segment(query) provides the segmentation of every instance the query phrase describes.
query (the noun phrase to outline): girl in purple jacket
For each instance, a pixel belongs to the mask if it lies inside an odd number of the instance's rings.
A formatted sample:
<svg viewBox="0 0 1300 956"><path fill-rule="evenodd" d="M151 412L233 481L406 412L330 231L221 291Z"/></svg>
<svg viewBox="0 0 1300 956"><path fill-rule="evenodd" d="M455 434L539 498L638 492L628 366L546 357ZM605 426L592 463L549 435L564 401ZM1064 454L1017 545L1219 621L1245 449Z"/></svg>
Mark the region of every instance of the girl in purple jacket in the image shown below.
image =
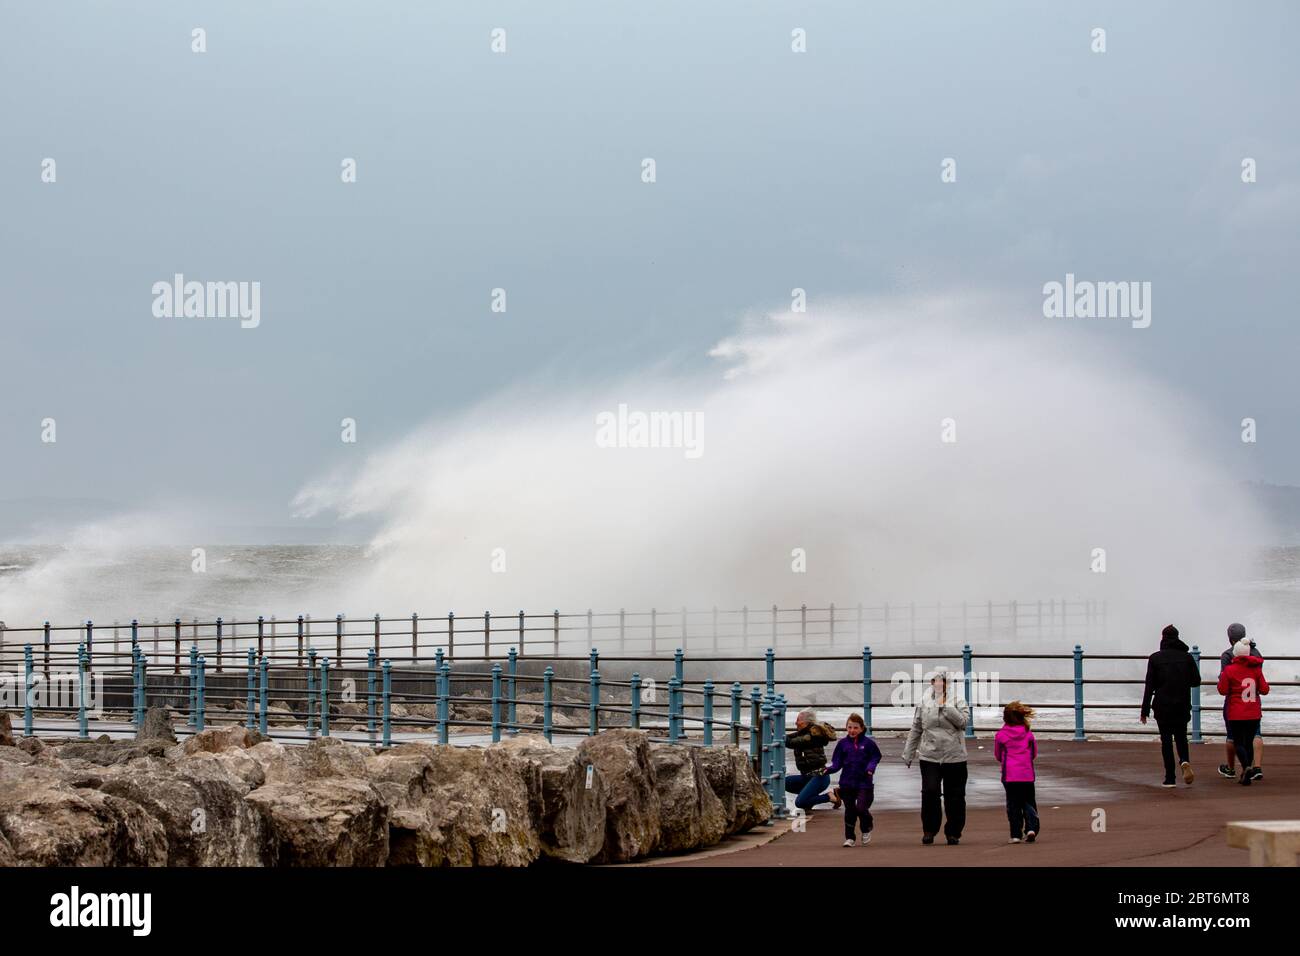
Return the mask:
<svg viewBox="0 0 1300 956"><path fill-rule="evenodd" d="M1033 843L1041 827L1036 807L1034 762L1037 754L1036 741L1028 726L1035 713L1032 709L1018 701L1013 701L1004 708L1004 726L995 736L994 756L1002 765L1001 778L1005 789L1007 814L1010 825L1010 843L1020 843L1023 835L1024 842Z"/></svg>
<svg viewBox="0 0 1300 956"><path fill-rule="evenodd" d="M881 753L876 743L867 735L864 720L855 712L847 718L845 729L847 736L837 743L830 763L825 772L829 774L842 771L836 792L845 803L845 847L855 846L855 825L860 822L862 847L870 843L873 820L869 809L874 799L874 772L881 758Z"/></svg>

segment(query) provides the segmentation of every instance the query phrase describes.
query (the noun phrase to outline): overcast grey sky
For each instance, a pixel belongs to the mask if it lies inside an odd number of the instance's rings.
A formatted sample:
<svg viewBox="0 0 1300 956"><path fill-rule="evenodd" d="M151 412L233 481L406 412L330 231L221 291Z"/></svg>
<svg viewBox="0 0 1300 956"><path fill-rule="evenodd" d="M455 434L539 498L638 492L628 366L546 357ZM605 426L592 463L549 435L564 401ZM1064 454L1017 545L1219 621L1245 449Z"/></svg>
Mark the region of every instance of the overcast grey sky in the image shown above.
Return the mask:
<svg viewBox="0 0 1300 956"><path fill-rule="evenodd" d="M560 382L615 374L672 356L699 364L746 310L788 303L792 286L819 297L988 289L1024 304L1005 323L1065 323L1114 340L1150 378L1185 389L1222 421L1223 448L1206 450L1243 479L1300 484L1295 365L1300 354L1294 285L1300 242L1300 62L1293 52L1300 11L1294 3L980 3L744 2L31 4L2 0L0 33L0 497L103 498L128 508L184 499L254 524L287 524L291 498L309 479L531 375ZM1070 272L1082 278L1152 282L1153 325L1043 318L1041 286ZM151 285L180 271L189 279L261 282L261 325L153 317ZM1247 415L1259 421L1259 443L1243 453L1238 424ZM358 445L339 442L341 418L358 420ZM488 311L493 287L508 289L508 313ZM358 182L339 181L344 157L358 160ZM939 182L944 157L957 159L957 183ZM657 160L657 183L640 182L642 158ZM57 444L40 442L44 418L57 419ZM1258 182L1241 182L1242 158L1257 160ZM508 31L504 56L489 49L494 27ZM207 53L191 52L192 28L206 29ZM792 29L807 30L807 53L791 52ZM41 182L44 158L57 161L57 183ZM1106 29L1106 53L1092 52L1092 28Z"/></svg>

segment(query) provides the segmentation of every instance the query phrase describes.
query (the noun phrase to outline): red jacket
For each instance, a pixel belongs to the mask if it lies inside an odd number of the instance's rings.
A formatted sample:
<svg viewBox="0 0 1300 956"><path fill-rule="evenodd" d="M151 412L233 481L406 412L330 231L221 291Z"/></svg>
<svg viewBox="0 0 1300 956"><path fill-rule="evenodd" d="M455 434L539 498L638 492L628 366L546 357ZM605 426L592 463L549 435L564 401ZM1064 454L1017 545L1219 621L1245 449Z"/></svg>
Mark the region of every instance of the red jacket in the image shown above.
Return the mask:
<svg viewBox="0 0 1300 956"><path fill-rule="evenodd" d="M1221 673L1218 682L1218 692L1226 697L1226 715L1228 720L1258 720L1262 715L1260 697L1270 692L1262 670L1263 659L1256 656L1236 657Z"/></svg>

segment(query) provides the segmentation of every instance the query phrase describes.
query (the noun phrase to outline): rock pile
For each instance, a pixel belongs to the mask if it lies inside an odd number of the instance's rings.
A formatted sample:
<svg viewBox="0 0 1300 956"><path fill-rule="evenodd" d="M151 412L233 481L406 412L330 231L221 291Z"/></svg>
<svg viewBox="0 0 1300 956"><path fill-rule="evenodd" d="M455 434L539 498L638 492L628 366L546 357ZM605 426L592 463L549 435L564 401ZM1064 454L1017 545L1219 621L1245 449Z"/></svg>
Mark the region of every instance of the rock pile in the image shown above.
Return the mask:
<svg viewBox="0 0 1300 956"><path fill-rule="evenodd" d="M707 847L768 820L773 808L745 753L729 747L707 749L654 743L641 731L610 730L583 740L578 748L555 747L529 733L485 748L407 743L383 751L326 738L290 748L238 726L207 729L178 744L166 711L151 708L135 740L56 741L8 736L0 748L0 865L127 866L526 866L539 861L616 862Z"/></svg>

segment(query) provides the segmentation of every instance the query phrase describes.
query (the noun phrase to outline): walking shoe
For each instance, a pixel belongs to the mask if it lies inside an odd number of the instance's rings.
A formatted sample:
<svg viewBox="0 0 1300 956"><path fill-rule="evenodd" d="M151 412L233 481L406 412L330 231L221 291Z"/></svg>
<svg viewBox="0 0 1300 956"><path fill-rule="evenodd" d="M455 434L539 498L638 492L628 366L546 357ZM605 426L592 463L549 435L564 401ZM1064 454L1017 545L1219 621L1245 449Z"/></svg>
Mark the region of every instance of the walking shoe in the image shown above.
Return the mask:
<svg viewBox="0 0 1300 956"><path fill-rule="evenodd" d="M1190 785L1194 781L1195 775L1189 762L1183 761L1181 764L1184 784Z"/></svg>
<svg viewBox="0 0 1300 956"><path fill-rule="evenodd" d="M1242 785L1247 786L1251 785L1252 777L1248 769L1242 771L1239 783Z"/></svg>
<svg viewBox="0 0 1300 956"><path fill-rule="evenodd" d="M869 831L861 835L861 845L866 846L870 844L871 840L871 832Z"/></svg>
<svg viewBox="0 0 1300 956"><path fill-rule="evenodd" d="M1030 830L1026 833L1025 840L1026 843L1034 843L1036 839L1036 831Z"/></svg>
<svg viewBox="0 0 1300 956"><path fill-rule="evenodd" d="M845 840L841 846L847 847L851 847L855 846L855 841L851 838Z"/></svg>
<svg viewBox="0 0 1300 956"><path fill-rule="evenodd" d="M842 799L840 795L840 788L837 786L830 790L832 808L838 810L842 804Z"/></svg>
<svg viewBox="0 0 1300 956"><path fill-rule="evenodd" d="M947 839L947 845L959 845L959 838L948 836Z"/></svg>
<svg viewBox="0 0 1300 956"><path fill-rule="evenodd" d="M1263 779L1263 772L1261 767L1252 767L1249 772L1251 779L1259 781Z"/></svg>
<svg viewBox="0 0 1300 956"><path fill-rule="evenodd" d="M1176 787L1176 782L1171 778L1167 778L1162 782L1161 786L1165 788L1172 788Z"/></svg>
<svg viewBox="0 0 1300 956"><path fill-rule="evenodd" d="M1227 764L1221 764L1218 769L1220 776L1229 779L1236 779L1236 774L1233 768Z"/></svg>
<svg viewBox="0 0 1300 956"><path fill-rule="evenodd" d="M1008 842L1011 844L1018 844L1022 842L1020 837L1011 837Z"/></svg>
<svg viewBox="0 0 1300 956"><path fill-rule="evenodd" d="M931 833L926 833L928 834L923 834L922 841L921 841L923 845L930 845L934 843L935 834Z"/></svg>

